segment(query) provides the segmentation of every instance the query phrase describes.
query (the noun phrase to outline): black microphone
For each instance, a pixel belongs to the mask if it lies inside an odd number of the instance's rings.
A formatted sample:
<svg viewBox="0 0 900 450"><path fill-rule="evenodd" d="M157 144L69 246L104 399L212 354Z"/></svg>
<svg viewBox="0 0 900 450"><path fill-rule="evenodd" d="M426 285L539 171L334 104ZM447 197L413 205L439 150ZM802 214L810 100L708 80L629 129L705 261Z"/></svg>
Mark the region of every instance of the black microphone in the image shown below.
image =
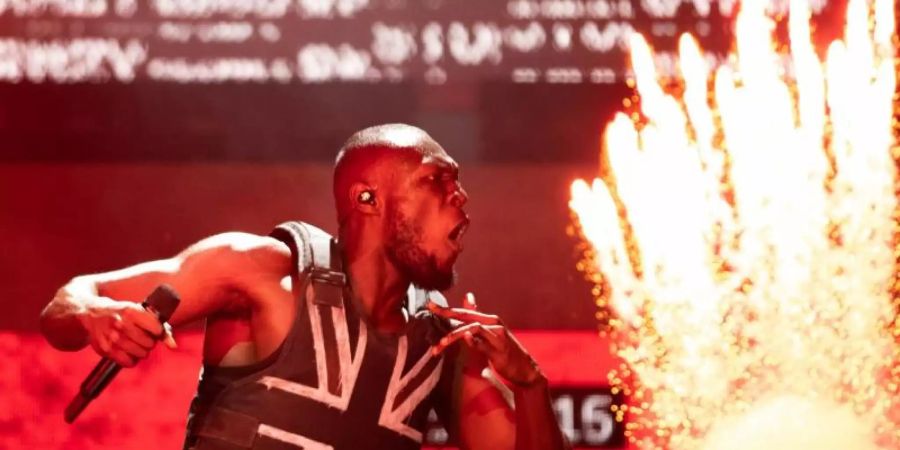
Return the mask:
<svg viewBox="0 0 900 450"><path fill-rule="evenodd" d="M122 367L109 358L103 357L81 384L78 394L73 399L66 408L64 414L65 421L70 424L74 421L90 402L99 395L102 391L118 373ZM168 285L162 284L153 291L142 304L145 309L155 314L160 323L165 323L171 316L181 301L176 292Z"/></svg>

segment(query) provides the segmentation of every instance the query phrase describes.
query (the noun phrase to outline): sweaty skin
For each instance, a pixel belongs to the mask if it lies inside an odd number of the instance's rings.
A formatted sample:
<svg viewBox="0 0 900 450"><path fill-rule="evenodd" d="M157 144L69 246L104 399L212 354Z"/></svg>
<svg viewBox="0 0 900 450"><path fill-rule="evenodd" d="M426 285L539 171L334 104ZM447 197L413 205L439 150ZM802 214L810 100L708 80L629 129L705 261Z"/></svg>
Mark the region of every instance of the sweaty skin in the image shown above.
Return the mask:
<svg viewBox="0 0 900 450"><path fill-rule="evenodd" d="M109 357L126 367L132 367L152 350L160 335L170 348L176 345L170 332L138 304L159 284L169 283L183 300L168 323L174 328L202 318L206 321L203 355L205 365L240 366L256 363L271 355L285 339L296 314L290 283L291 255L288 246L273 238L238 232L229 232L205 238L171 258L143 263L116 271L75 277L58 291L41 315L42 332L54 347L70 352L91 345L98 354ZM377 332L388 334L399 332L407 321L402 302L410 282L426 289L444 290L454 282L453 266L462 248L461 240L469 221L463 209L468 197L458 181L459 165L429 136L418 128L397 124L372 127L358 132L345 144L337 158L333 185L344 261L355 303ZM463 449L556 449L569 448L558 427L550 404L546 378L498 317L476 311L473 296L464 300L461 308L442 308L431 304L432 312L460 324L433 351L446 353L450 361L438 386L438 411L446 427L457 435ZM497 373L510 387L506 387L490 373ZM515 410L507 399L514 397Z"/></svg>

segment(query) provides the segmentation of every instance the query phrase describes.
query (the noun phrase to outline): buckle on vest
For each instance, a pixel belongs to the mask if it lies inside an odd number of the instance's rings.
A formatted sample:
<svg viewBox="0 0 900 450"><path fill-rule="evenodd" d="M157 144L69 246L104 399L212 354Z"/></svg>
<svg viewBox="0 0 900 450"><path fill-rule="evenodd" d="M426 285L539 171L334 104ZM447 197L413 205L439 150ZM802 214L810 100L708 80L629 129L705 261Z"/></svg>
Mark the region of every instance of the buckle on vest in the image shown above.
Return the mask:
<svg viewBox="0 0 900 450"><path fill-rule="evenodd" d="M346 275L342 272L337 272L313 268L309 276L314 280L323 282L334 285L342 286L346 286Z"/></svg>

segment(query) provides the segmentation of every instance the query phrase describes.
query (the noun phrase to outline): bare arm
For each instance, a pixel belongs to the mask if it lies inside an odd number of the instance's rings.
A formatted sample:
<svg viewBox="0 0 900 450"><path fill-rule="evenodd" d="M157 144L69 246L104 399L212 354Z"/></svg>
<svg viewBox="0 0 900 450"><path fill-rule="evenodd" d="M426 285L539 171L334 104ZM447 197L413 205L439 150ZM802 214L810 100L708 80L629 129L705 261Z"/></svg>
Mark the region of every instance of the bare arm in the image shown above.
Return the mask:
<svg viewBox="0 0 900 450"><path fill-rule="evenodd" d="M137 303L151 291L157 284L169 282L172 274L177 271L178 262L175 258L144 263L120 270L98 274L77 276L59 289L54 297L41 313L41 330L51 344L60 350L73 351L83 349L90 341L89 327L94 325L95 319L105 318L114 322L114 315L124 316L118 320L140 321L141 328L146 328L155 335L162 333L162 327L144 318ZM120 292L109 292L108 286L118 287Z"/></svg>
<svg viewBox="0 0 900 450"><path fill-rule="evenodd" d="M461 320L463 324L443 338L435 351L442 351L458 341L462 345L452 346L457 349L447 356L456 362L457 368L449 378L453 383L449 412L443 411L444 420L459 438L461 447L467 450L497 449L512 450L561 450L571 448L559 428L551 403L547 380L534 361L521 345L496 316L475 312L474 297L469 296L464 303L464 308L444 308L430 303L431 311L446 318ZM499 373L509 384L509 389L497 379L493 372Z"/></svg>
<svg viewBox="0 0 900 450"><path fill-rule="evenodd" d="M516 386L513 390L515 398L516 412L516 450L533 449L571 449L570 445L564 437L559 427L552 405L547 380L543 374L539 372L537 377L529 384Z"/></svg>
<svg viewBox="0 0 900 450"><path fill-rule="evenodd" d="M496 384L496 380L491 379L484 358L469 349L461 343L453 346L444 351L446 361L438 387L440 391L435 409L444 425L462 449L467 450L493 449L510 450L515 448L516 436L516 420L512 393L504 386Z"/></svg>
<svg viewBox="0 0 900 450"><path fill-rule="evenodd" d="M163 329L153 315L142 309L138 303L160 283L171 284L183 301L170 320L173 327L231 308L252 308L258 305L234 305L235 298L252 299L265 297L256 295L241 296L227 295L231 289L252 290L278 283L280 274L289 273L290 258L288 250L276 240L245 233L223 233L200 241L172 258L144 263L116 271L76 277L60 289L41 314L41 331L53 346L62 350L78 350L90 343L102 356L108 356L125 366L131 366L152 348Z"/></svg>

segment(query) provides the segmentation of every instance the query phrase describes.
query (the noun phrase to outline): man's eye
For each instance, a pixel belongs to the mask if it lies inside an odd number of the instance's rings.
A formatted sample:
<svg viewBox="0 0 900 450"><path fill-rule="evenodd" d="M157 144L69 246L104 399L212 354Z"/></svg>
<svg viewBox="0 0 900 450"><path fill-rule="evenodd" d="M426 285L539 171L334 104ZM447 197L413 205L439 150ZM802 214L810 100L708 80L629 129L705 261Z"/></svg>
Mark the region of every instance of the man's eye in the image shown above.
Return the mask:
<svg viewBox="0 0 900 450"><path fill-rule="evenodd" d="M448 173L439 172L437 173L430 174L425 177L425 180L429 183L445 183L453 180L452 174Z"/></svg>

